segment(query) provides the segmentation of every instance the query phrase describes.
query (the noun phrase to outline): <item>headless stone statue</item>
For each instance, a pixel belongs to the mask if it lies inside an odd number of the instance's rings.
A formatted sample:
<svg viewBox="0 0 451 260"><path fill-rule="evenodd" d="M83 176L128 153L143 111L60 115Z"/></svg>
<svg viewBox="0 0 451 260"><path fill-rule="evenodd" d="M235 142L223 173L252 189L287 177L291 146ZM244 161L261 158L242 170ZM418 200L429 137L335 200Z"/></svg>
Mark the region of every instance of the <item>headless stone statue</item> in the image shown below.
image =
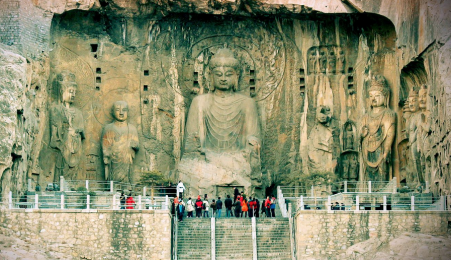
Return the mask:
<svg viewBox="0 0 451 260"><path fill-rule="evenodd" d="M364 166L364 178L374 181L387 181L390 168L391 147L395 137L396 119L396 114L388 107L389 95L389 89L385 80L382 76L376 76L371 82L371 86L369 89L370 110L363 116L362 121L361 135L362 141L362 155Z"/></svg>
<svg viewBox="0 0 451 260"><path fill-rule="evenodd" d="M139 148L139 142L138 133L136 127L128 123L127 124L128 110L128 104L124 101L117 101L113 104L112 113L115 121L105 126L102 135L102 144L103 158L105 166L105 180L114 181L134 184L133 169L133 162L136 152Z"/></svg>
<svg viewBox="0 0 451 260"><path fill-rule="evenodd" d="M212 186L220 186L231 185L244 187L248 195L254 187L260 185L258 178L260 171L260 129L256 104L253 99L247 96L237 93L240 65L238 61L230 50L225 48L219 50L211 59L209 65L212 89L209 93L198 96L194 98L189 110L185 132L186 133L184 154L178 168L180 179L193 188L191 191L213 192Z"/></svg>
<svg viewBox="0 0 451 260"><path fill-rule="evenodd" d="M54 182L59 182L60 176L63 176L67 179L75 179L78 177L79 165L82 154L82 139L84 139L84 124L82 112L71 104L74 102L77 86L75 82L75 75L67 71L62 71L57 77L56 84L59 90L60 100L57 104L52 105L50 112L50 117L51 133L50 146L58 150L55 163Z"/></svg>

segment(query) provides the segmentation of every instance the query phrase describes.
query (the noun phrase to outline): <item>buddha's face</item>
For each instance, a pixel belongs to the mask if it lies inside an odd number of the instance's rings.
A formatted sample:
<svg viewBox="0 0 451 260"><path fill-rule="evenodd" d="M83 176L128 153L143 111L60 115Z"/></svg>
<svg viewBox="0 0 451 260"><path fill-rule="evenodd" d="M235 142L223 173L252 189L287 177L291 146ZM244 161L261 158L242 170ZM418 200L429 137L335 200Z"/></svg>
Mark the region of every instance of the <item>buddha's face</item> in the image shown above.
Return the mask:
<svg viewBox="0 0 451 260"><path fill-rule="evenodd" d="M329 122L330 118L329 113L330 115L330 109L326 107L323 107L317 111L317 120L322 124L327 124Z"/></svg>
<svg viewBox="0 0 451 260"><path fill-rule="evenodd" d="M113 114L116 120L122 122L126 120L128 116L128 105L124 103L115 103L113 109Z"/></svg>
<svg viewBox="0 0 451 260"><path fill-rule="evenodd" d="M419 106L418 97L416 96L410 96L408 99L408 105L411 112L417 112L419 110Z"/></svg>
<svg viewBox="0 0 451 260"><path fill-rule="evenodd" d="M213 69L212 73L213 83L215 89L224 90L232 90L235 85L237 84L238 79L238 75L234 68L221 66L222 67L217 67Z"/></svg>
<svg viewBox="0 0 451 260"><path fill-rule="evenodd" d="M63 103L73 103L75 99L76 92L76 88L72 86L66 86L64 92L62 94L62 99ZM61 84L66 84L64 83L63 83Z"/></svg>
<svg viewBox="0 0 451 260"><path fill-rule="evenodd" d="M385 98L384 94L381 91L375 90L369 92L369 99L372 107L378 107L385 106Z"/></svg>
<svg viewBox="0 0 451 260"><path fill-rule="evenodd" d="M419 91L419 95L418 100L420 110L421 109L426 109L427 101L427 89L420 89Z"/></svg>

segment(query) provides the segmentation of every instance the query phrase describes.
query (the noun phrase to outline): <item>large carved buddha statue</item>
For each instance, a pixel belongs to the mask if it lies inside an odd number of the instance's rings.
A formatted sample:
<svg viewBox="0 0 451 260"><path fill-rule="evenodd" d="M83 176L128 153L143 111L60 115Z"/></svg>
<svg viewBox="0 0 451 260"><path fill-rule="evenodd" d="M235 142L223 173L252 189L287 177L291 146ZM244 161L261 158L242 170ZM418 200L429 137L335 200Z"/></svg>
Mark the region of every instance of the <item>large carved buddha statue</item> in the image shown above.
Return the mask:
<svg viewBox="0 0 451 260"><path fill-rule="evenodd" d="M394 140L396 127L396 114L388 106L389 97L390 91L384 77L377 75L371 82L371 86L369 89L370 110L363 116L362 121L361 133L362 143L362 154L364 166L363 173L365 179L375 181L387 181L390 167L391 149Z"/></svg>
<svg viewBox="0 0 451 260"><path fill-rule="evenodd" d="M127 102L123 101L116 101L113 105L112 110L112 114L114 118L113 122L105 126L102 133L102 146L103 158L105 169L105 179L107 180L128 183L134 183L133 163L135 155L139 148L139 139L137 130L135 126L127 122L129 108Z"/></svg>
<svg viewBox="0 0 451 260"><path fill-rule="evenodd" d="M184 154L178 168L179 176L183 181L191 186L193 195L197 192L214 192L213 186L224 186L231 185L244 187L250 195L252 188L260 185L254 176L260 172L260 129L256 104L253 99L237 92L241 68L239 62L234 56L230 49L225 48L218 50L209 62L210 82L211 88L209 93L198 96L194 98L189 110L185 132L186 133Z"/></svg>

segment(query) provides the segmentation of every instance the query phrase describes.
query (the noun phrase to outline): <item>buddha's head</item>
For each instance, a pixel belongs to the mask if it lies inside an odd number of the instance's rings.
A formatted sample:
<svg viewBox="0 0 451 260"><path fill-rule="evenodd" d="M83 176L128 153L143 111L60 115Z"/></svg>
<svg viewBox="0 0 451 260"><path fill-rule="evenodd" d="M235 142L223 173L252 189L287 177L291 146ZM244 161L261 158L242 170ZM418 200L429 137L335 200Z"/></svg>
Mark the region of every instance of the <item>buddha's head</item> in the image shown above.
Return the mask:
<svg viewBox="0 0 451 260"><path fill-rule="evenodd" d="M427 98L428 92L427 87L426 85L422 85L419 91L418 95L418 99L419 107L421 110L425 110L427 107Z"/></svg>
<svg viewBox="0 0 451 260"><path fill-rule="evenodd" d="M318 106L316 113L316 115L318 122L324 125L328 125L331 119L331 111L329 107L327 106Z"/></svg>
<svg viewBox="0 0 451 260"><path fill-rule="evenodd" d="M76 93L77 85L75 81L75 75L72 73L68 71L62 71L61 73L57 75L56 82L57 82L57 86L59 89L60 98L61 102L70 104L74 102Z"/></svg>
<svg viewBox="0 0 451 260"><path fill-rule="evenodd" d="M390 91L387 85L386 81L384 77L380 75L378 75L373 78L371 82L371 86L368 91L369 91L369 94L370 106L374 108L374 107L378 107L387 106L389 101Z"/></svg>
<svg viewBox="0 0 451 260"><path fill-rule="evenodd" d="M129 110L128 105L126 101L117 101L113 103L112 111L113 117L118 121L122 122L126 120L128 116L128 112Z"/></svg>
<svg viewBox="0 0 451 260"><path fill-rule="evenodd" d="M419 99L418 91L412 90L409 92L408 103L408 104L410 112L417 112L419 109Z"/></svg>
<svg viewBox="0 0 451 260"><path fill-rule="evenodd" d="M212 57L209 63L211 82L214 91L216 89L227 91L228 90L237 91L238 85L240 74L240 64L238 60L234 56L231 50L227 48L223 48L218 50L216 54Z"/></svg>

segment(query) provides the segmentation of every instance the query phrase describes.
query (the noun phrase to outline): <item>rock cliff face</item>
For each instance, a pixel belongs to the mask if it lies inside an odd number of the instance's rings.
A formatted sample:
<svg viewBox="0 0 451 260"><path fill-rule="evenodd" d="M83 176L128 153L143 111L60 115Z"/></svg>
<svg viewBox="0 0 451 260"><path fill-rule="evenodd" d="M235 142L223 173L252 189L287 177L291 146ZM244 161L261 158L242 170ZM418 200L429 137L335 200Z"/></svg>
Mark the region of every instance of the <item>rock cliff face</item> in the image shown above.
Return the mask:
<svg viewBox="0 0 451 260"><path fill-rule="evenodd" d="M61 125L51 123L50 108L62 104L63 92L57 82L62 71L69 71L75 75L76 93L71 107L80 110L85 128L80 148L83 154L76 167L75 179L105 179L105 165L101 147L102 128L113 121L111 110L113 102L123 100L129 103L128 122L137 128L140 148L133 160L133 173L136 181L141 170L158 170L177 179L176 169L184 153L186 116L193 98L210 91L208 63L220 46L229 46L241 63L238 91L256 101L262 137L259 158L261 162L260 179L267 185L297 185L303 175L329 174L341 179L386 180L396 177L404 185L413 186L427 181L435 195L450 195L451 104L450 73L450 5L444 1L265 1L261 0L223 1L84 0L22 1L11 0L5 13L17 8L18 24L35 15L40 34L30 27L20 27L18 48L2 47L0 70L2 108L0 155L0 172L3 197L10 189L17 193L24 190L27 177L43 186L54 179L55 173L68 166L60 154L73 152L73 145L57 149L51 145L52 135L58 127L65 130L59 132L79 134L71 119L71 109L60 118ZM380 105L394 117L380 116L369 99L373 85L372 80L376 75L382 75L389 90ZM415 110L414 92L423 89L426 97L419 109ZM33 47L35 42L50 44L40 52ZM365 115L380 123L361 124ZM8 33L0 32L4 44L10 44ZM390 135L393 130L393 140L387 143L381 136ZM0 20L14 24L4 13ZM377 172L380 176L371 178L368 172ZM368 146L371 159L364 159ZM375 142L365 146L364 142Z"/></svg>

